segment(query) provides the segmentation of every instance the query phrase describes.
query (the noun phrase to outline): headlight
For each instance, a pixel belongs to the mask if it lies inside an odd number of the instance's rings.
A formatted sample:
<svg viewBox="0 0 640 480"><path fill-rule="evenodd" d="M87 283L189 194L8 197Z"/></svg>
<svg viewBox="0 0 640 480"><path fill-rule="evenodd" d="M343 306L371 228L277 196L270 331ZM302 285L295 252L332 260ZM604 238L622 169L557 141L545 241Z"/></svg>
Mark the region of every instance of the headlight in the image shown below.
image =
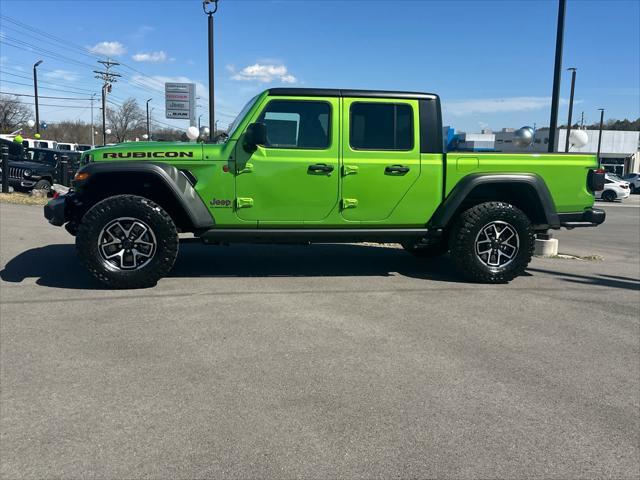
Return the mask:
<svg viewBox="0 0 640 480"><path fill-rule="evenodd" d="M23 176L25 177L29 177L31 176L33 172L31 170L27 169L23 172Z"/></svg>

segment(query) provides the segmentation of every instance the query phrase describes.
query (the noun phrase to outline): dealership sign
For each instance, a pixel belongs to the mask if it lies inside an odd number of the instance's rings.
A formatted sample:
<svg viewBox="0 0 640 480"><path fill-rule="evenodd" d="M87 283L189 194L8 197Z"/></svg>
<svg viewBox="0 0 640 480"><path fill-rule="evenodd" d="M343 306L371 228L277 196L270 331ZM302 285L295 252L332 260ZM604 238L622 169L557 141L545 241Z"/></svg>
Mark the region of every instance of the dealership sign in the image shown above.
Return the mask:
<svg viewBox="0 0 640 480"><path fill-rule="evenodd" d="M171 119L178 119L195 120L195 115L196 98L195 93L195 84L191 83L165 83L165 104L166 118Z"/></svg>

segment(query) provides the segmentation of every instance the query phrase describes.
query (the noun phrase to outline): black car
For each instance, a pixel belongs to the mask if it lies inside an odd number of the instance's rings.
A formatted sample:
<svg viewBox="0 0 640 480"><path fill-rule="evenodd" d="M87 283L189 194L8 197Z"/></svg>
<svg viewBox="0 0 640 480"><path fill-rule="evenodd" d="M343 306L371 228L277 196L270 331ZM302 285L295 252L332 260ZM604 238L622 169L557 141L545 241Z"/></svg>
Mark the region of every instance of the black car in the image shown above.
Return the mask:
<svg viewBox="0 0 640 480"><path fill-rule="evenodd" d="M10 155L8 177L8 184L18 190L28 190L36 189L49 191L54 183L67 185L79 167L81 153L77 152L62 152L57 150L33 148L35 149L26 149L21 156L17 151L14 155ZM64 162L66 162L66 173L65 168Z"/></svg>

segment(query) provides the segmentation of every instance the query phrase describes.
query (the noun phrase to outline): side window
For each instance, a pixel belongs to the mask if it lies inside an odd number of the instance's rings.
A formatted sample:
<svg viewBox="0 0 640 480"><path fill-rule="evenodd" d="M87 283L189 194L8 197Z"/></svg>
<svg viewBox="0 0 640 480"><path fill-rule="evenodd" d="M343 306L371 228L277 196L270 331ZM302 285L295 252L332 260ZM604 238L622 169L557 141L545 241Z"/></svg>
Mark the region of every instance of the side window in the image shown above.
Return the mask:
<svg viewBox="0 0 640 480"><path fill-rule="evenodd" d="M350 144L352 149L359 150L411 150L414 144L413 113L412 106L405 104L379 103L369 103L360 102L350 105Z"/></svg>
<svg viewBox="0 0 640 480"><path fill-rule="evenodd" d="M329 147L330 140L331 106L326 102L304 101L275 100L270 102L260 116L258 120L266 125L267 141L264 147L277 148L324 149Z"/></svg>

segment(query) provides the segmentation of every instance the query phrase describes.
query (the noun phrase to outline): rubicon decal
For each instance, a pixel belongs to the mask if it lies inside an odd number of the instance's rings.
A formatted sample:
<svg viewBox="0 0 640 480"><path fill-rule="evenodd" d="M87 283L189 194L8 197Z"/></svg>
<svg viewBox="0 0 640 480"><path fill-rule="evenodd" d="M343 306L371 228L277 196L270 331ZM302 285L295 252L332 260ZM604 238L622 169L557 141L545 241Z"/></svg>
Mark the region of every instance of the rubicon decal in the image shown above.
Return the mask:
<svg viewBox="0 0 640 480"><path fill-rule="evenodd" d="M112 153L105 152L102 157L103 159L112 158L192 158L195 152L185 152L167 151L165 152L110 152Z"/></svg>

